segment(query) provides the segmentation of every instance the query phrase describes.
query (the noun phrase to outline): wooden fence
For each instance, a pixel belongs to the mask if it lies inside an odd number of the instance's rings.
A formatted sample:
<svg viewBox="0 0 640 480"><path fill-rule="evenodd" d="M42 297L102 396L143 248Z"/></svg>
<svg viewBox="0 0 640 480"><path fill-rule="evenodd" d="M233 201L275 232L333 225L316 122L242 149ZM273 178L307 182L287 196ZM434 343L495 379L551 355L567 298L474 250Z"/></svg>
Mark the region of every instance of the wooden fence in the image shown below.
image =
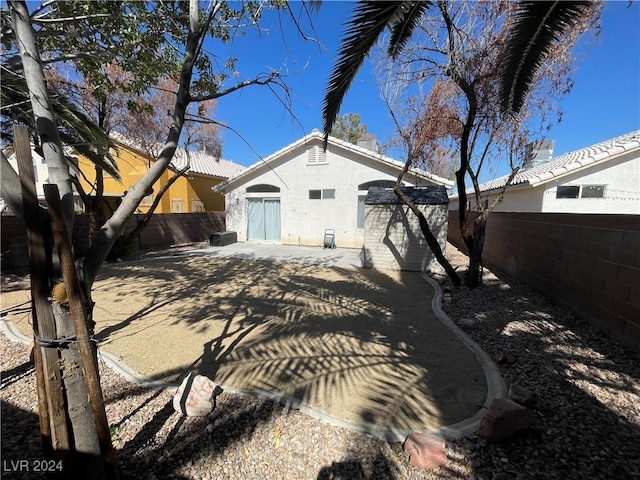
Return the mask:
<svg viewBox="0 0 640 480"><path fill-rule="evenodd" d="M224 212L203 212L201 213L164 214L154 214L147 228L140 235L138 247L140 251L149 251L161 249L180 244L204 241L208 241L211 234L217 232L224 231L226 225ZM24 226L15 216L3 214L1 218L1 230L2 272L20 274L28 272L26 240L26 230ZM75 219L73 235L73 244L76 255L82 255L88 247L88 215L77 215ZM127 224L127 229L133 229L137 220L134 214Z"/></svg>

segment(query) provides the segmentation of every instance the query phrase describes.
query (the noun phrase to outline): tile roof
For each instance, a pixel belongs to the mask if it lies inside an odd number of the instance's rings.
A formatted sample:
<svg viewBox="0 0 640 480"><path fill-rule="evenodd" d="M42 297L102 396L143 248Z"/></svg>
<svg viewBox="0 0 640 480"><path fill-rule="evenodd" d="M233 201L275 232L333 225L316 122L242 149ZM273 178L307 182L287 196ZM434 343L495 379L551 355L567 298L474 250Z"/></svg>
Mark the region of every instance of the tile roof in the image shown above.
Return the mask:
<svg viewBox="0 0 640 480"><path fill-rule="evenodd" d="M189 172L202 175L219 177L224 178L231 178L236 176L247 168L231 161L220 158L220 159L201 151L197 152L189 152ZM185 149L177 149L171 164L177 169L183 168L187 161Z"/></svg>
<svg viewBox="0 0 640 480"><path fill-rule="evenodd" d="M238 175L247 168L231 161L219 158L202 151L189 151L189 173L218 177L227 179ZM144 150L141 145L135 142L135 140L113 131L111 134L112 139L118 142L134 149L145 155ZM176 149L173 159L171 162L171 167L178 170L184 167L187 162L187 153L185 149L180 147Z"/></svg>
<svg viewBox="0 0 640 480"><path fill-rule="evenodd" d="M229 184L237 180L255 170L261 166L265 165L287 153L294 150L302 145L313 143L324 142L324 136L319 130L314 129L311 133L279 150L249 167L239 175L224 182L213 188L219 191L223 189ZM358 153L373 159L378 162L390 165L400 169L404 167L405 163L383 155L343 140L330 136L329 143ZM437 184L444 185L448 188L453 186L454 182L448 179L443 178L421 169L413 168L409 171L417 176L431 181Z"/></svg>
<svg viewBox="0 0 640 480"><path fill-rule="evenodd" d="M620 155L640 148L640 129L621 136L595 144L585 148L564 154L548 162L526 169L520 170L514 178L511 185L523 184L527 183L532 186L546 182L552 179L582 168ZM506 175L480 185L480 190L485 191L502 188L510 175Z"/></svg>

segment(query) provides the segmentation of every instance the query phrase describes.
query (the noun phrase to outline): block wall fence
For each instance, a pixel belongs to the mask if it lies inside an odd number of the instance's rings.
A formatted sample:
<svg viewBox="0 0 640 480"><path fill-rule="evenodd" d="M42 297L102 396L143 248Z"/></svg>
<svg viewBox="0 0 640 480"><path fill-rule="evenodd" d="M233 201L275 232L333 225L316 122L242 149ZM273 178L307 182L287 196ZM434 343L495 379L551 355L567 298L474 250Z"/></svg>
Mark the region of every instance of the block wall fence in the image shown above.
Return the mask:
<svg viewBox="0 0 640 480"><path fill-rule="evenodd" d="M532 213L492 212L488 220L483 257L484 264L495 266L540 291L557 304L567 308L605 333L612 339L640 354L640 216L634 215ZM460 233L457 211L449 211L448 240L466 253Z"/></svg>
<svg viewBox="0 0 640 480"><path fill-rule="evenodd" d="M217 232L224 231L226 227L224 212L203 212L199 213L163 214L153 214L149 224L141 234L139 244L141 252L168 248L172 245L204 241L208 241L211 234ZM26 228L15 216L6 214L1 217L1 229L2 273L28 273L27 244ZM82 255L88 247L88 215L77 215L75 219L73 238L73 246L77 255ZM138 219L135 215L128 220L127 229L133 229Z"/></svg>

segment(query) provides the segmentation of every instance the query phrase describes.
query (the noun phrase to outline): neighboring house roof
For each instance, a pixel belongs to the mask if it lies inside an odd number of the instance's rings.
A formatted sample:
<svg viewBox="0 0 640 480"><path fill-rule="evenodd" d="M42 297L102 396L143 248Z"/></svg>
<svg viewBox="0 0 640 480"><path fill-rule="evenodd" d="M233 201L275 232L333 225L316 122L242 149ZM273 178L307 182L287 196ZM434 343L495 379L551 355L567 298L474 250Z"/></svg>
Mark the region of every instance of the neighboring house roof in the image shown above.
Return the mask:
<svg viewBox="0 0 640 480"><path fill-rule="evenodd" d="M262 167L270 168L268 165L287 153L304 146L320 143L324 142L324 136L319 130L314 129L311 133L302 138L279 150L249 167L237 176L232 178L213 187L215 191L225 191L230 187L240 184L254 172ZM372 160L373 161L392 166L398 169L402 169L405 163L377 153L373 151L331 136L328 139L328 144L346 149L359 154ZM453 181L438 176L430 173L424 170L414 168L409 171L414 174L435 183L449 187L453 186Z"/></svg>
<svg viewBox="0 0 640 480"><path fill-rule="evenodd" d="M406 186L400 188L416 205L441 205L450 203L445 187L441 185L436 186L418 186L414 187ZM392 188L370 187L367 195L364 201L365 205L380 205L399 204L403 203L397 196Z"/></svg>
<svg viewBox="0 0 640 480"><path fill-rule="evenodd" d="M189 172L202 175L213 176L224 178L230 178L236 176L247 168L228 160L222 159L217 159L213 156L201 151L197 152L189 152ZM171 163L176 169L181 169L186 165L187 161L186 151L183 149L177 149Z"/></svg>
<svg viewBox="0 0 640 480"><path fill-rule="evenodd" d="M183 148L178 147L170 164L173 169L180 170L189 162L189 166L188 173L217 177L227 179L236 176L247 168L228 160L218 158L203 151L187 151ZM148 156L141 144L130 138L118 132L112 132L111 136L113 140L135 150L144 156ZM159 149L163 146L158 145ZM189 157L187 160L187 152Z"/></svg>
<svg viewBox="0 0 640 480"><path fill-rule="evenodd" d="M531 168L520 170L513 179L511 185L527 184L533 186L541 184L595 164L601 164L606 161L616 158L623 154L636 150L640 150L640 129L633 132L575 151L564 154L550 161ZM480 185L480 191L487 191L502 188L510 175L506 175Z"/></svg>

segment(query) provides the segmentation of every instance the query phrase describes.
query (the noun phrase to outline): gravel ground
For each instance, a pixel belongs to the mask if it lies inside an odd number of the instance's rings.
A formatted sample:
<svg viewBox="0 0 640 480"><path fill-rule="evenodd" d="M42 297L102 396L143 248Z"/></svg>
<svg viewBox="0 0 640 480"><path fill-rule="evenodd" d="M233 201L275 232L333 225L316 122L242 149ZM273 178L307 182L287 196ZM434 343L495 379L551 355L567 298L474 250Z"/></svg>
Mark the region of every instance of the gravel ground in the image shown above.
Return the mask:
<svg viewBox="0 0 640 480"><path fill-rule="evenodd" d="M516 383L536 393L535 414L538 420L530 431L496 445L474 437L447 442L448 465L427 472L410 466L400 444L389 444L376 438L335 427L268 400L225 393L219 396L217 407L208 417L186 418L173 411L171 393L133 385L101 363L102 382L113 439L124 478L155 479L325 479L509 479L513 478L606 479L640 478L640 358L574 318L569 312L553 306L543 297L505 275L485 270L483 287L475 290L449 288L443 307L454 321L474 317L478 327L466 332L492 356L500 352L507 360L499 365L507 384ZM10 341L0 334L2 381L1 441L3 478L42 478L33 472L7 471L11 461L26 460L31 468L42 458L36 412L35 378L26 358L26 345ZM466 258L450 246L447 253L459 270L464 268Z"/></svg>

